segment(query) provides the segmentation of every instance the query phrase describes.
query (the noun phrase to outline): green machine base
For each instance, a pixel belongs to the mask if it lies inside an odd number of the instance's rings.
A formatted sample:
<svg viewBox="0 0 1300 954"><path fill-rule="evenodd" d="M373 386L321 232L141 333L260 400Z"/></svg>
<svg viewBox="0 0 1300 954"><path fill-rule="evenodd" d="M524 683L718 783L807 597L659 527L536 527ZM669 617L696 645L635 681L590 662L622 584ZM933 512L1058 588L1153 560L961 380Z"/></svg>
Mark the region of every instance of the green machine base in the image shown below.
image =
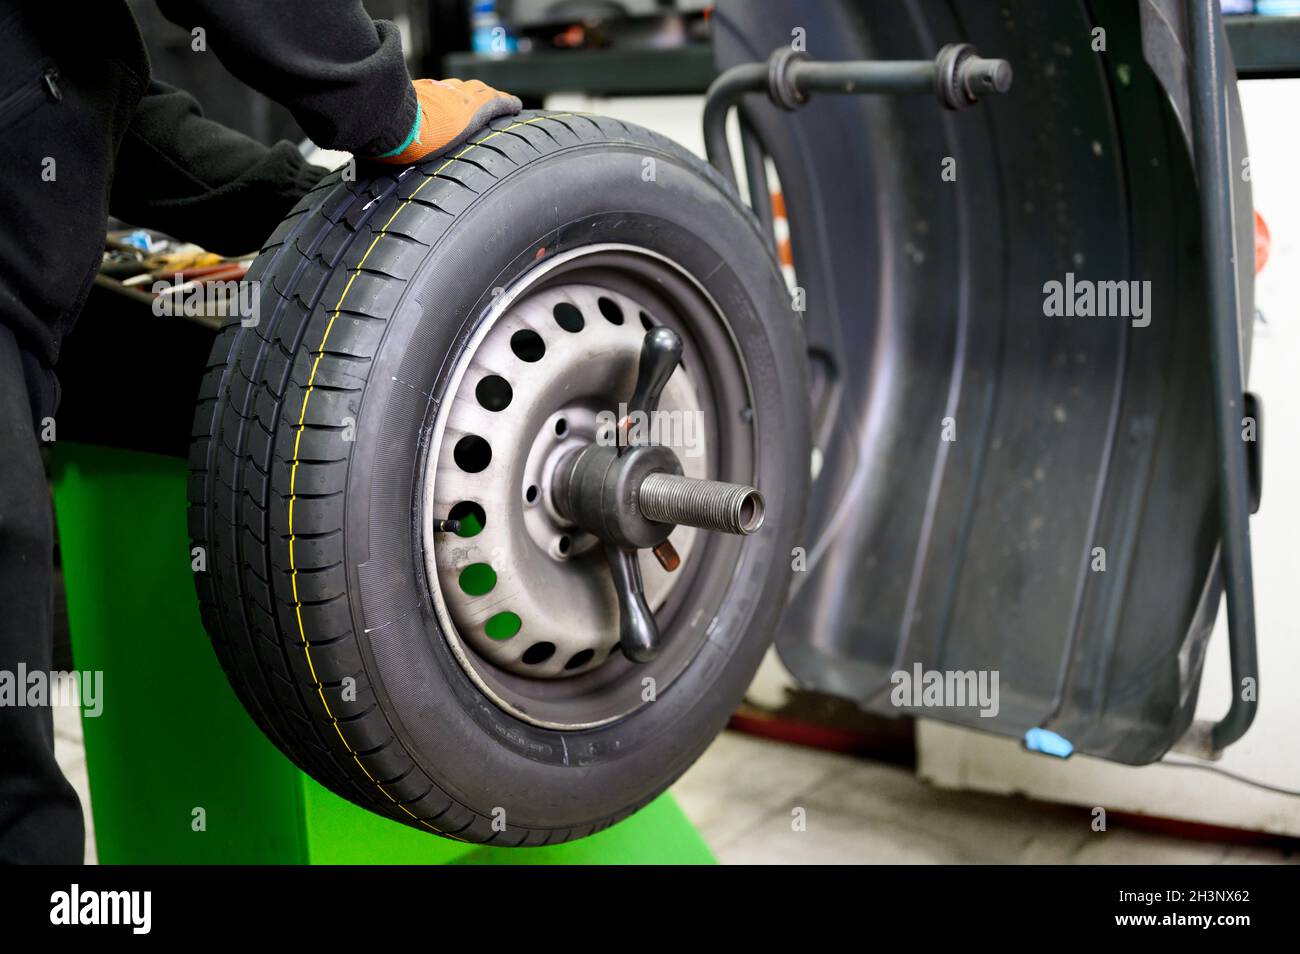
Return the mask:
<svg viewBox="0 0 1300 954"><path fill-rule="evenodd" d="M625 821L590 838L545 848L511 849L462 844L411 829L361 809L326 790L286 760L252 723L227 685L201 624L194 594L186 526L186 466L180 459L62 442L54 446L55 501L73 652L78 670L103 672L100 715L82 717L98 854L101 863L204 864L309 864L428 863L503 864L710 863L715 859L668 793Z"/></svg>

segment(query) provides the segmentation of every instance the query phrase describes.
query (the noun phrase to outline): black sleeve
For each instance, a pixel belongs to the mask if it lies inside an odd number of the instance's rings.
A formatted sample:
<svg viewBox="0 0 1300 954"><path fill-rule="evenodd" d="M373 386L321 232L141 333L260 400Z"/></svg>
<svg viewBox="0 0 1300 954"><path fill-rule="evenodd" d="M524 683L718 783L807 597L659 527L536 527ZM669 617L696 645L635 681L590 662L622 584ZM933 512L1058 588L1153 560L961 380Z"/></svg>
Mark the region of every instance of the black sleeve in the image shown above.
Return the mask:
<svg viewBox="0 0 1300 954"><path fill-rule="evenodd" d="M387 153L403 143L415 123L417 103L402 53L399 31L391 22L373 20L356 0L156 0L163 15L190 31L202 27L207 47L234 76L288 108L311 139L320 146L370 156Z"/></svg>
<svg viewBox="0 0 1300 954"><path fill-rule="evenodd" d="M288 211L327 172L305 162L294 145L282 141L269 149L244 135L205 118L198 104L187 94L155 80L133 115L118 152L110 199L110 213L130 223L157 229L225 255L255 251Z"/></svg>

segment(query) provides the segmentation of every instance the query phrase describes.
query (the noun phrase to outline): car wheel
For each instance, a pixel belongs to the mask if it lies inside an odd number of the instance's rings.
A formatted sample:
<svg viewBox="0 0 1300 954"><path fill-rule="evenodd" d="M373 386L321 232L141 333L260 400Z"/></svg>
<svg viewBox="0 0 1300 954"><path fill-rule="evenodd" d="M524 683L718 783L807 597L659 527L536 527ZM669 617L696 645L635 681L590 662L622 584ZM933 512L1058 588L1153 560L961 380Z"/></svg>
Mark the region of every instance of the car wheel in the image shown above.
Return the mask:
<svg viewBox="0 0 1300 954"><path fill-rule="evenodd" d="M423 830L476 842L532 846L582 837L625 817L660 793L696 759L736 707L769 642L786 591L809 478L808 414L802 329L776 262L752 215L710 168L658 134L602 117L527 112L495 122L452 156L348 182L332 173L281 224L248 273L259 289L257 319L233 320L219 334L198 401L191 457L191 535L207 559L196 579L206 627L234 690L258 725L302 770L359 805ZM632 391L647 330L671 328L682 341L682 359L663 391L659 417L677 423L677 455L685 475L757 487L769 502L762 530L740 537L679 526L670 535L681 565L671 573L646 549L636 556L663 645L653 660L636 663L619 648L619 603L601 542L556 507L553 485L565 454L598 441Z"/></svg>

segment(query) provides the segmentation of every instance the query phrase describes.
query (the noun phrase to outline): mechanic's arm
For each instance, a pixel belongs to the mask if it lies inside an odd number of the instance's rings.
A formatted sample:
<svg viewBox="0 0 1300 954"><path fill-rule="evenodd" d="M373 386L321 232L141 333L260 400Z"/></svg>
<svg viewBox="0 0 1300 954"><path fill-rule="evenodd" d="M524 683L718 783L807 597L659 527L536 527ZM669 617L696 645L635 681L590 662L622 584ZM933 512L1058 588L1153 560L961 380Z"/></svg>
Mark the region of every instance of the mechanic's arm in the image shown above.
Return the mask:
<svg viewBox="0 0 1300 954"><path fill-rule="evenodd" d="M269 148L238 132L204 117L198 103L186 93L154 80L133 115L118 152L110 199L110 213L126 221L148 226L223 254L232 255L255 251L299 199L327 173L325 169L306 163L294 145L283 141Z"/></svg>
<svg viewBox="0 0 1300 954"><path fill-rule="evenodd" d="M187 29L204 28L207 45L233 75L288 108L311 139L319 146L349 151L360 157L407 164L451 149L494 117L520 111L519 100L477 82L421 80L413 83L406 68L397 27L388 22L372 20L358 0L156 0L164 16Z"/></svg>

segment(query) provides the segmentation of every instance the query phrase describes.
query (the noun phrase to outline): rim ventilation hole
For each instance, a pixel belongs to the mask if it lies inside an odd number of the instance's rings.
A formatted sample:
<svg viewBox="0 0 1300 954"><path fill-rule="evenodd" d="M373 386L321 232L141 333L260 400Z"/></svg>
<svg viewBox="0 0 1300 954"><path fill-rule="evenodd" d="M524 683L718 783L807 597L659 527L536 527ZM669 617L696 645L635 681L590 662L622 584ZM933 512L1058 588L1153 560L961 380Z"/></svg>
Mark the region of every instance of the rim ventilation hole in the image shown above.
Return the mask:
<svg viewBox="0 0 1300 954"><path fill-rule="evenodd" d="M512 400L513 392L510 384L503 377L493 374L485 377L477 383L475 392L478 403L484 408L490 411L499 412L509 406Z"/></svg>
<svg viewBox="0 0 1300 954"><path fill-rule="evenodd" d="M567 302L560 302L553 308L553 316L557 324L564 330L571 333L576 333L581 331L585 325L585 321L581 311L574 304Z"/></svg>
<svg viewBox="0 0 1300 954"><path fill-rule="evenodd" d="M580 651L572 656L565 664L564 668L567 670L574 670L580 668L585 665L593 659L595 655L595 651L589 648Z"/></svg>
<svg viewBox="0 0 1300 954"><path fill-rule="evenodd" d="M604 297L598 298L598 306L601 313L611 324L620 325L624 324L624 316L621 307L611 299Z"/></svg>
<svg viewBox="0 0 1300 954"><path fill-rule="evenodd" d="M492 567L485 563L475 563L467 566L462 570L459 576L459 584L461 588L467 595L476 597L485 595L493 589L497 582L497 575Z"/></svg>
<svg viewBox="0 0 1300 954"><path fill-rule="evenodd" d="M492 450L487 441L478 435L468 434L463 437L456 443L453 453L454 461L460 469L469 473L480 473L488 467L492 458Z"/></svg>
<svg viewBox="0 0 1300 954"><path fill-rule="evenodd" d="M545 355L546 347L540 335L530 329L523 329L514 333L511 338L510 345L511 349L520 360L530 363L534 363L540 360Z"/></svg>
<svg viewBox="0 0 1300 954"><path fill-rule="evenodd" d="M505 611L494 615L487 620L484 627L485 634L490 638L501 641L513 638L520 630L523 623L516 613Z"/></svg>
<svg viewBox="0 0 1300 954"><path fill-rule="evenodd" d="M486 513L480 505L472 501L461 501L453 506L448 515L449 519L458 521L460 526L456 534L464 539L475 536L482 531L486 524Z"/></svg>
<svg viewBox="0 0 1300 954"><path fill-rule="evenodd" d="M530 485L525 492L525 499L527 503L531 504L536 502L539 496L539 488L535 485Z"/></svg>
<svg viewBox="0 0 1300 954"><path fill-rule="evenodd" d="M554 428L556 436L562 437L567 433L568 427L566 419L560 417L555 423Z"/></svg>
<svg viewBox="0 0 1300 954"><path fill-rule="evenodd" d="M652 330L656 325L646 312L641 311L639 315L641 323L646 331Z"/></svg>
<svg viewBox="0 0 1300 954"><path fill-rule="evenodd" d="M523 662L528 665L538 665L548 660L554 655L556 648L554 644L549 642L540 642L532 645L525 651L522 657Z"/></svg>

